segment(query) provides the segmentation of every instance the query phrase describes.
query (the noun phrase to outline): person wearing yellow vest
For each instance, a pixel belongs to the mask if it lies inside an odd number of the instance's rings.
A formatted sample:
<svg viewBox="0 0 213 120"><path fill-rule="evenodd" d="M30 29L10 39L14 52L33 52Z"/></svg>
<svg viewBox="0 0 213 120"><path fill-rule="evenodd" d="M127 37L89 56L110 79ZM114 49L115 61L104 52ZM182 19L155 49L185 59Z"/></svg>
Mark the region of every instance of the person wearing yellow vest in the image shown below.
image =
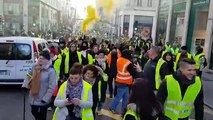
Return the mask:
<svg viewBox="0 0 213 120"><path fill-rule="evenodd" d="M88 42L87 41L83 41L80 47L80 51L83 56L84 59L86 59L82 61L82 64L85 65L89 64L93 64L94 60L93 62L93 58L92 55L89 54L88 47Z"/></svg>
<svg viewBox="0 0 213 120"><path fill-rule="evenodd" d="M109 69L106 57L105 56L105 55L107 51L103 50L99 50L99 52L97 54L96 58L94 62L94 65L98 66L101 70L102 72L101 77L102 75L100 82L99 81L100 86L99 84L100 88L99 91L101 94L100 93L101 98L98 106L98 111L100 111L104 102L105 102L106 96L107 85L108 81L108 77Z"/></svg>
<svg viewBox="0 0 213 120"><path fill-rule="evenodd" d="M176 55L176 59L175 62L178 63L181 59L186 58L192 59L193 58L191 54L187 52L187 46L182 46L180 51L181 52Z"/></svg>
<svg viewBox="0 0 213 120"><path fill-rule="evenodd" d="M66 53L65 66L65 75L67 79L69 76L69 74L68 75L67 71L70 72L69 71L72 67L74 63L78 63L82 64L84 60L85 62L86 60L86 58L85 60L83 56L80 51L79 53L77 50L77 42L73 41L75 42L73 42L70 44L70 48L68 52Z"/></svg>
<svg viewBox="0 0 213 120"><path fill-rule="evenodd" d="M158 117L163 115L163 109L161 103L157 100L153 91L150 86L150 85L149 81L141 78L136 78L131 88L129 99L129 102L127 106L127 110L123 118L123 120L156 120Z"/></svg>
<svg viewBox="0 0 213 120"><path fill-rule="evenodd" d="M143 69L148 60L147 52L148 50L148 46L145 45L141 47L141 49L139 57L137 59L138 64L139 64L143 71Z"/></svg>
<svg viewBox="0 0 213 120"><path fill-rule="evenodd" d="M117 61L117 70L116 83L115 83L117 87L117 93L115 97L109 107L109 109L112 113L117 114L116 109L121 99L122 99L122 105L121 112L122 110L122 115L124 115L126 106L127 106L127 102L129 95L129 88L132 84L133 80L133 78L135 78L137 72L132 62L133 58L130 51L126 49L122 51L122 55Z"/></svg>
<svg viewBox="0 0 213 120"><path fill-rule="evenodd" d="M145 64L144 68L143 72L144 70L144 77L148 79L150 81L152 89L154 90L158 90L159 87L162 79L164 79L165 75L169 74L168 73L167 63L161 58L160 49L158 46L154 46L149 50L148 51L149 61Z"/></svg>
<svg viewBox="0 0 213 120"><path fill-rule="evenodd" d="M158 91L157 96L157 97L164 107L164 115L162 119L171 120L188 120L193 110L194 107L195 109L195 119L198 120L203 120L203 94L202 83L199 77L197 75L196 77L195 61L191 59L185 58L179 62L179 69L174 74L168 75L166 76L161 85Z"/></svg>
<svg viewBox="0 0 213 120"><path fill-rule="evenodd" d="M179 48L177 47L177 43L173 43L173 47L170 48L172 54L176 56L179 52Z"/></svg>
<svg viewBox="0 0 213 120"><path fill-rule="evenodd" d="M93 114L91 109L93 104L92 91L92 86L88 83L83 80L81 76L82 76L82 71L83 67L81 64L77 63L75 63L71 69L70 71L70 75L67 81L66 81L60 86L59 91L56 98L54 102L54 104L56 107L56 109L53 115L53 116L52 120L94 120Z"/></svg>
<svg viewBox="0 0 213 120"><path fill-rule="evenodd" d="M168 51L171 49L171 45L168 43L170 42L166 42L165 46L165 50Z"/></svg>
<svg viewBox="0 0 213 120"><path fill-rule="evenodd" d="M83 79L87 82L92 85L93 102L93 104L92 108L94 119L96 116L96 108L99 108L97 109L98 115L101 113L102 106L105 100L105 96L100 93L104 93L102 91L106 89L107 86L103 84L100 84L100 82L104 81L102 76L103 74L103 72L101 68L97 66L89 64L85 66L83 70Z"/></svg>
<svg viewBox="0 0 213 120"><path fill-rule="evenodd" d="M205 55L203 51L203 48L199 46L199 47L196 48L197 52L194 58L194 59L196 63L196 67L197 75L201 77L202 75L202 71L207 65L207 61L205 57Z"/></svg>
<svg viewBox="0 0 213 120"><path fill-rule="evenodd" d="M62 62L61 67L61 73L63 76L63 80L65 78L65 74L68 74L68 70L65 68L67 61L65 60L67 56L65 55L67 54L69 50L66 46L66 40L64 38L60 38L59 41L58 46L59 44L59 51L58 49L59 55L58 53L58 58L61 59L61 64Z"/></svg>
<svg viewBox="0 0 213 120"><path fill-rule="evenodd" d="M93 47L88 51L89 53L93 58L94 60L95 58L95 57L97 54L99 50L99 46L97 45L93 45Z"/></svg>

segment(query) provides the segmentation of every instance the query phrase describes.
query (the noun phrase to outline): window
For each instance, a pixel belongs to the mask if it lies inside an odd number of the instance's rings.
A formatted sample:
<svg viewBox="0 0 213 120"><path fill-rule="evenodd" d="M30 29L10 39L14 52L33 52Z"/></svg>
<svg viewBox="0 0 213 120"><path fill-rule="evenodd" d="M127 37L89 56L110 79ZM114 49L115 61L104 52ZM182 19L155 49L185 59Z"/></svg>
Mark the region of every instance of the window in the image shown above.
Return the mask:
<svg viewBox="0 0 213 120"><path fill-rule="evenodd" d="M152 7L152 0L148 0L147 2L147 6L150 7Z"/></svg>
<svg viewBox="0 0 213 120"><path fill-rule="evenodd" d="M19 44L9 43L0 43L0 60L30 60L32 55L31 54L31 49L30 45L26 44L21 44L17 43Z"/></svg>
<svg viewBox="0 0 213 120"><path fill-rule="evenodd" d="M124 23L129 23L130 21L130 16L128 15L124 15Z"/></svg>
<svg viewBox="0 0 213 120"><path fill-rule="evenodd" d="M21 11L20 12L21 8L20 10L21 7L20 4L14 3L5 3L5 7L4 12L8 15L20 15Z"/></svg>
<svg viewBox="0 0 213 120"><path fill-rule="evenodd" d="M17 60L30 60L31 58L31 49L30 45L26 44L16 44L17 52Z"/></svg>
<svg viewBox="0 0 213 120"><path fill-rule="evenodd" d="M14 48L15 48L14 44L8 44L0 43L0 59L3 60L11 60L15 59L15 53L14 55L15 51Z"/></svg>
<svg viewBox="0 0 213 120"><path fill-rule="evenodd" d="M137 0L137 6L142 7L142 0Z"/></svg>
<svg viewBox="0 0 213 120"><path fill-rule="evenodd" d="M40 43L39 45L38 43L38 48L39 52L41 52L46 49L46 47L45 43Z"/></svg>

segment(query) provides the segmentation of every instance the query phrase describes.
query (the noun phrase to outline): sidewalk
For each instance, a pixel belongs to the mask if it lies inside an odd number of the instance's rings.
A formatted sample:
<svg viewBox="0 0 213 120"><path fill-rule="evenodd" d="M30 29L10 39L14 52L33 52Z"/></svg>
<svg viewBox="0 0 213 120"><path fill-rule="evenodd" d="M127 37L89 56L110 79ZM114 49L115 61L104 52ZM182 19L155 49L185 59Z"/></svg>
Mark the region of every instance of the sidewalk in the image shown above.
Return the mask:
<svg viewBox="0 0 213 120"><path fill-rule="evenodd" d="M202 75L203 88L204 92L204 104L213 109L213 70L205 69L204 68Z"/></svg>

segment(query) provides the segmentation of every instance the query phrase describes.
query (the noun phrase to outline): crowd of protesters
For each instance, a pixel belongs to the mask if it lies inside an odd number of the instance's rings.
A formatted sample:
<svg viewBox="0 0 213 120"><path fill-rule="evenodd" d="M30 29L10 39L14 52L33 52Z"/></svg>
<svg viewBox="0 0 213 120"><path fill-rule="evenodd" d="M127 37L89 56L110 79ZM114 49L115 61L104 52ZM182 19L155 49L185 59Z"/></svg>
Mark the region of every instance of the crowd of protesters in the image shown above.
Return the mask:
<svg viewBox="0 0 213 120"><path fill-rule="evenodd" d="M76 40L72 40L68 44L64 38L59 38L58 48L53 46L48 50L44 50L40 55L38 60L29 72L22 86L29 89L30 102L32 113L36 120L46 120L47 113L47 109L56 108L52 120L94 120L100 115L107 97L107 90L109 90L109 97L112 101L107 108L113 114L120 114L123 120L129 120L188 120L194 108L196 120L203 120L203 92L201 78L202 70L207 65L205 55L202 47L198 46L196 55L190 54L186 46L178 48L176 43L171 45L167 44L159 46L151 44L150 40L145 40L139 39L136 41L122 42L117 45L111 44L114 43L104 40L98 44L94 37L89 41L82 38ZM121 112L118 112L117 107L121 100Z"/></svg>

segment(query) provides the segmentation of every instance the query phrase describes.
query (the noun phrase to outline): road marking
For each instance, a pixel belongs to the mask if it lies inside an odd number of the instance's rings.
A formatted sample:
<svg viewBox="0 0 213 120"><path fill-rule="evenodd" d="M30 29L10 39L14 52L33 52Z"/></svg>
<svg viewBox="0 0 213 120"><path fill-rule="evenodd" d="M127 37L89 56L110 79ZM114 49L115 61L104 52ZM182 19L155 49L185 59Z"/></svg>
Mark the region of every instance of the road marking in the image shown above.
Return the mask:
<svg viewBox="0 0 213 120"><path fill-rule="evenodd" d="M112 118L116 120L122 120L121 115L119 114L114 114L108 110L104 109L101 110L102 115Z"/></svg>

